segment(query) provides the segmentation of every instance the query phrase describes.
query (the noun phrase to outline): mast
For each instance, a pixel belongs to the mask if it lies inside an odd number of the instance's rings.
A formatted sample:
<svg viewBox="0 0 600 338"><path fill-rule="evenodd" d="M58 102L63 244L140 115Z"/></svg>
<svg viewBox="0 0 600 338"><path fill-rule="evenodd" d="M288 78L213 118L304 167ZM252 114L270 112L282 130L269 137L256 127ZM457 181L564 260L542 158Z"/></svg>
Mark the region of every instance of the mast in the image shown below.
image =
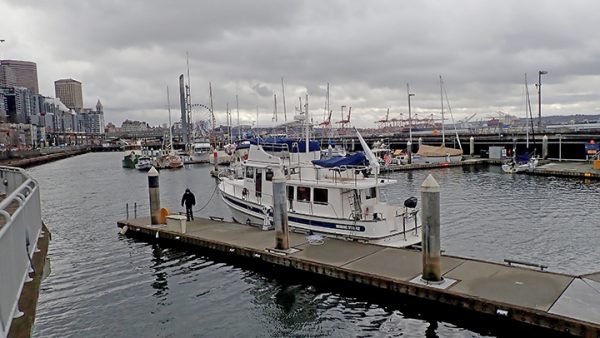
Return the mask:
<svg viewBox="0 0 600 338"><path fill-rule="evenodd" d="M239 103L238 96L236 93L236 106L237 116L238 134L238 138L242 139L241 138L241 126L240 122L239 107Z"/></svg>
<svg viewBox="0 0 600 338"><path fill-rule="evenodd" d="M231 114L229 110L229 105L227 101L226 106L226 114L228 130L229 138L230 143L231 143L232 137L231 133L232 129L231 124Z"/></svg>
<svg viewBox="0 0 600 338"><path fill-rule="evenodd" d="M534 148L533 152L535 153L536 150L535 133L533 122L533 117L531 107L531 103L529 95L527 80L527 77L525 73L526 92L526 95L527 107L525 107L529 109L529 113L531 126L532 135L533 147Z"/></svg>
<svg viewBox="0 0 600 338"><path fill-rule="evenodd" d="M278 121L277 116L277 104L276 95L274 92L274 108L272 121L278 122L276 121Z"/></svg>
<svg viewBox="0 0 600 338"><path fill-rule="evenodd" d="M284 121L287 122L287 115L285 99L284 81L284 78L282 77L281 76L282 94L283 107L284 115Z"/></svg>
<svg viewBox="0 0 600 338"><path fill-rule="evenodd" d="M209 99L211 118L212 129L211 132L211 137L216 151L217 145L215 131L215 122L216 124L214 113L212 91L212 86L210 81L209 84Z"/></svg>
<svg viewBox="0 0 600 338"><path fill-rule="evenodd" d="M308 114L309 110L308 101L308 93L306 93L305 104L305 121L306 125L305 136L306 136L305 143L305 147L306 147L305 151L308 155L309 151L309 141L310 133L309 135L310 130L309 125L309 119Z"/></svg>
<svg viewBox="0 0 600 338"><path fill-rule="evenodd" d="M441 74L439 77L440 79L440 88L441 104L441 108L442 128L442 146L445 146L445 134L444 117L444 113L443 94L443 82Z"/></svg>
<svg viewBox="0 0 600 338"><path fill-rule="evenodd" d="M186 58L187 76L186 99L186 116L185 131L186 150L191 150L191 130L193 126L191 119L191 112L192 108L191 93L190 74L189 65L189 54L190 53L186 52Z"/></svg>
<svg viewBox="0 0 600 338"><path fill-rule="evenodd" d="M167 90L167 99L168 109L169 133L169 144L170 148L169 151L172 152L173 148L172 132L171 123L171 118L170 99L169 89L168 84L166 88Z"/></svg>

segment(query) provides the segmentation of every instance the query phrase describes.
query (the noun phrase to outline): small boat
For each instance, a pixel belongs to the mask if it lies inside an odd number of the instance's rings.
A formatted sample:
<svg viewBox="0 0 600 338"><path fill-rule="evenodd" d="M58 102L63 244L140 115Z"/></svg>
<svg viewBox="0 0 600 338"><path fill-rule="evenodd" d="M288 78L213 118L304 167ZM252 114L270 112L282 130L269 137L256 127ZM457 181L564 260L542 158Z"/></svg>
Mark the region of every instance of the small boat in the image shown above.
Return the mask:
<svg viewBox="0 0 600 338"><path fill-rule="evenodd" d="M439 146L431 146L422 144L419 148L417 152L418 158L413 157L413 163L447 163L460 162L462 159L463 151L460 149L450 148L443 145Z"/></svg>
<svg viewBox="0 0 600 338"><path fill-rule="evenodd" d="M142 146L138 142L133 144L128 144L123 147L123 151L122 168L135 169L135 165L136 165L140 156L142 156Z"/></svg>
<svg viewBox="0 0 600 338"><path fill-rule="evenodd" d="M154 163L153 159L149 156L144 155L139 157L137 162L135 165L135 169L141 170L144 171L151 169L154 164Z"/></svg>
<svg viewBox="0 0 600 338"><path fill-rule="evenodd" d="M208 162L211 160L213 152L210 143L206 142L197 142L192 145L192 151L189 159L193 162Z"/></svg>
<svg viewBox="0 0 600 338"><path fill-rule="evenodd" d="M169 144L165 147L163 147L163 154L156 159L154 164L157 169L170 169L179 168L183 167L183 160L181 156L177 154L173 147L173 142L171 120L171 114L169 89L167 85L167 98L169 118Z"/></svg>

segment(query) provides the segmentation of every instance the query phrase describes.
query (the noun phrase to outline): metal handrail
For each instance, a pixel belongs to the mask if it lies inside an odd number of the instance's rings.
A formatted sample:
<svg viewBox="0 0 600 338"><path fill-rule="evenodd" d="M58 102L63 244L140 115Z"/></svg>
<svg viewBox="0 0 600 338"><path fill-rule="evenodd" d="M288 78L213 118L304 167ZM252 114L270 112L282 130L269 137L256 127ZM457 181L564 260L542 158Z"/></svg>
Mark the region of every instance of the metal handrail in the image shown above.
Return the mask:
<svg viewBox="0 0 600 338"><path fill-rule="evenodd" d="M5 223L0 229L0 286L0 337L8 334L13 319L23 314L18 308L18 301L25 283L30 280L29 273L31 266L31 259L36 249L38 240L42 230L40 195L38 184L27 172L19 168L0 166L1 187L6 191L6 197L0 203L0 217L4 217ZM13 211L15 201L17 205Z"/></svg>

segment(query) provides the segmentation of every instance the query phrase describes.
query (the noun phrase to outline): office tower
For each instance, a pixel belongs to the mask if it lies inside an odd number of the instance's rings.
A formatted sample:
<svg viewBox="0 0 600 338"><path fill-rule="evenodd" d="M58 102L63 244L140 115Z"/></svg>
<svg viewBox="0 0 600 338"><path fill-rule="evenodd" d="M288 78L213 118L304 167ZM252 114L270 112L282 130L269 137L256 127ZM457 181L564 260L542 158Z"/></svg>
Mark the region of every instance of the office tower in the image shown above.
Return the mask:
<svg viewBox="0 0 600 338"><path fill-rule="evenodd" d="M55 96L61 100L67 107L74 110L79 111L83 108L82 85L79 81L72 79L61 79L56 81L55 82Z"/></svg>
<svg viewBox="0 0 600 338"><path fill-rule="evenodd" d="M14 60L0 60L0 86L11 87L24 87L29 89L35 94L39 94L37 71L37 65L33 62Z"/></svg>

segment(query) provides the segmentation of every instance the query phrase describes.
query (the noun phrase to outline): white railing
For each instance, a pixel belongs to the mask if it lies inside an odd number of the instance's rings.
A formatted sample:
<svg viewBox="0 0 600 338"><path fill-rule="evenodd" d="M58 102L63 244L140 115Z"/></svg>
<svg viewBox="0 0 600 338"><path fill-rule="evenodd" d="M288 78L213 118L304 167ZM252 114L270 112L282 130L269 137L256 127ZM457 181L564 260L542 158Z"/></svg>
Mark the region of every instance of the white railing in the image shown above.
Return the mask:
<svg viewBox="0 0 600 338"><path fill-rule="evenodd" d="M31 281L29 274L32 270L31 258L37 249L38 238L41 234L42 226L40 196L38 183L27 174L23 169L17 168L0 166L0 188L6 195L0 203L0 217L4 219L4 224L0 226L0 338L8 335L13 318L17 318L23 314L18 308L18 301L25 282Z"/></svg>

